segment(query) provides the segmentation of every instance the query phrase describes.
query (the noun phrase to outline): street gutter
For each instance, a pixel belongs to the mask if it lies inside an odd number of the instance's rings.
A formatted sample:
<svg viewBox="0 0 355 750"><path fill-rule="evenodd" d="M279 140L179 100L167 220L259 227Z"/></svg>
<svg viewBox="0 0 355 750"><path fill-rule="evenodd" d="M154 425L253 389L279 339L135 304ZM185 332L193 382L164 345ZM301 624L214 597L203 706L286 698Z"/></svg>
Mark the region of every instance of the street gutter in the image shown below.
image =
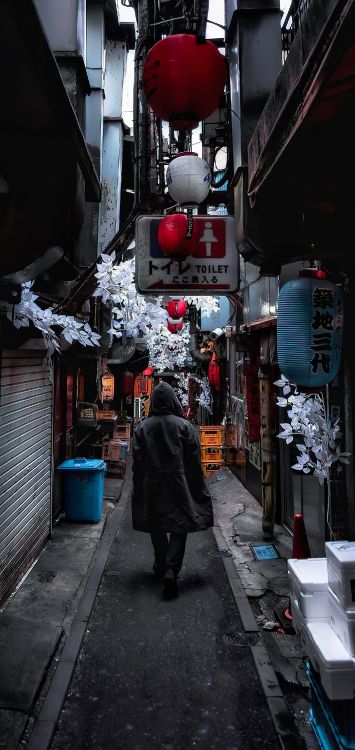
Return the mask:
<svg viewBox="0 0 355 750"><path fill-rule="evenodd" d="M255 645L250 646L258 675L272 718L282 750L295 750L305 748L305 743L298 733L284 697L280 685L265 647L261 641ZM246 593L220 526L214 526L213 531L217 546L220 552L232 593L246 633L261 632L256 621Z"/></svg>

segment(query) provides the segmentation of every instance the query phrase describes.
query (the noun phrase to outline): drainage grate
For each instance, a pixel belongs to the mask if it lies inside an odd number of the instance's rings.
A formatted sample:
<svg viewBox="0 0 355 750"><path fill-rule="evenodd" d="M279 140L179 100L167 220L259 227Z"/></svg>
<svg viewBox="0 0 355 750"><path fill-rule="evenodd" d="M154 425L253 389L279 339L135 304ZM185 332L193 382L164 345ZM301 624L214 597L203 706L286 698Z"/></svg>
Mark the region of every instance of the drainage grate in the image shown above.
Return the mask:
<svg viewBox="0 0 355 750"><path fill-rule="evenodd" d="M243 646L243 647L255 645L259 642L259 637L258 633L232 632L222 635L222 641L228 645L239 646Z"/></svg>
<svg viewBox="0 0 355 750"><path fill-rule="evenodd" d="M263 545L249 545L253 555L256 560L261 560L276 559L281 558L276 548L273 544L265 544Z"/></svg>

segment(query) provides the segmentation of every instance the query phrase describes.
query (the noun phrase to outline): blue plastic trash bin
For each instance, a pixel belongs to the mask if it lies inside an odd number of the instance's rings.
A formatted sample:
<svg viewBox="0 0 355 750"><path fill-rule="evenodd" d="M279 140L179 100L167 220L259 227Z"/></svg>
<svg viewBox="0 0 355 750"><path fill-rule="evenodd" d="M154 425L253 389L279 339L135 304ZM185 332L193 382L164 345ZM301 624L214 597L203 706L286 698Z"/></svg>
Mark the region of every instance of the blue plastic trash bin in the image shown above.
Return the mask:
<svg viewBox="0 0 355 750"><path fill-rule="evenodd" d="M72 521L100 522L101 518L103 498L104 482L104 477L106 469L106 463L100 459L89 459L81 457L65 461L56 468L63 472L64 486L64 497L65 515L67 520Z"/></svg>

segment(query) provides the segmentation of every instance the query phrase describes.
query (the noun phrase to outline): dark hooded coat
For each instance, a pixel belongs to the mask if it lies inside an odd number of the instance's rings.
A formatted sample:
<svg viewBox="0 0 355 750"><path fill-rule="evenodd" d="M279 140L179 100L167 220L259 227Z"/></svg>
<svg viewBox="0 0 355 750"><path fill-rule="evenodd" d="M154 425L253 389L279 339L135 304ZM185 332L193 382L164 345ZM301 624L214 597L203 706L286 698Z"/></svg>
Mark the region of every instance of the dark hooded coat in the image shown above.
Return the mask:
<svg viewBox="0 0 355 750"><path fill-rule="evenodd" d="M162 530L166 532L191 532L206 529L213 525L212 501L202 472L198 434L193 425L184 418L181 405L173 389L169 384L162 382L153 389L149 417L135 428L133 435L133 480L132 513L133 528L147 532Z"/></svg>

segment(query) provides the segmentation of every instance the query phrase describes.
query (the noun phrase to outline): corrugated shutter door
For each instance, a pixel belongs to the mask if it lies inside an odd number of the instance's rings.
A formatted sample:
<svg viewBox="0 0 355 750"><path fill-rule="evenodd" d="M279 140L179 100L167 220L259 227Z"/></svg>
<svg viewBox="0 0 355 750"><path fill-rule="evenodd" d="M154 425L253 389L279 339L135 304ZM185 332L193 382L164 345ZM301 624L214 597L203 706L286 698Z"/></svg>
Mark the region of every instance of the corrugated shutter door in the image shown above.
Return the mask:
<svg viewBox="0 0 355 750"><path fill-rule="evenodd" d="M51 514L52 418L52 385L41 352L19 350L13 351L3 350L1 359L0 406L0 601L10 592L23 572L39 551L50 532Z"/></svg>

